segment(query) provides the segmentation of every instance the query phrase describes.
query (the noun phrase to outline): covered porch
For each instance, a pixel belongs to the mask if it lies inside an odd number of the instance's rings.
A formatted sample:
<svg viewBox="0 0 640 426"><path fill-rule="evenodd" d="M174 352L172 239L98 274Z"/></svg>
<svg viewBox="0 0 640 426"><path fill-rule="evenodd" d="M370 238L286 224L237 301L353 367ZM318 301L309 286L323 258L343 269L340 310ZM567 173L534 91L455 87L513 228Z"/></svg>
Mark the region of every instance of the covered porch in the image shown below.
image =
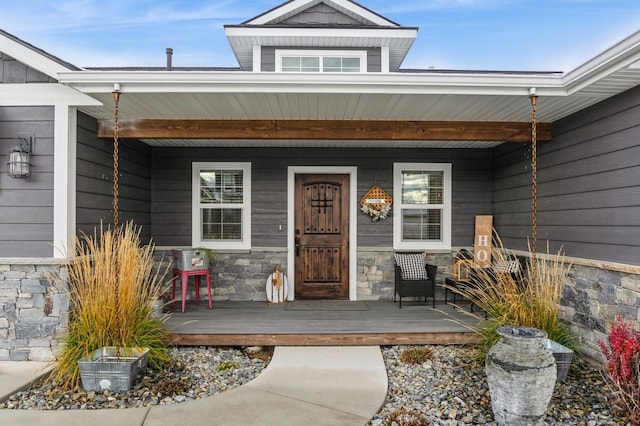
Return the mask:
<svg viewBox="0 0 640 426"><path fill-rule="evenodd" d="M292 345L360 345L467 344L475 341L476 336L473 330L478 321L475 317L470 316L467 303L458 301L459 308L444 302L444 294L438 294L435 308L431 308L431 302L405 300L401 309L393 301L356 301L300 300L272 305L266 302L215 302L212 310L208 310L208 304L204 301L197 305L192 300L188 301L185 313L181 313L178 302L166 323L172 334L172 343L176 345L218 345L222 346L249 345L285 346Z"/></svg>

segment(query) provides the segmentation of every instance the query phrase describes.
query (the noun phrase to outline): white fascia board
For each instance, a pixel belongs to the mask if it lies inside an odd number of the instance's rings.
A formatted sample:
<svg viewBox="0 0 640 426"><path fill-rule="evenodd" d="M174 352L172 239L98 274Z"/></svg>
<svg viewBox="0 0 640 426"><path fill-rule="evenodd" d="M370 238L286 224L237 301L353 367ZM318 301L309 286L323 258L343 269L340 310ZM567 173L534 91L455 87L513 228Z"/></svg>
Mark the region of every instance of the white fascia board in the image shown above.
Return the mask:
<svg viewBox="0 0 640 426"><path fill-rule="evenodd" d="M377 25L388 26L398 26L395 22L390 21L379 15L363 7L358 4L351 1L345 0L328 0L328 3L332 3L336 5L340 8L346 9L353 13L361 16L367 20L372 22Z"/></svg>
<svg viewBox="0 0 640 426"><path fill-rule="evenodd" d="M565 75L562 80L569 94L577 92L593 83L614 72L631 66L640 59L640 31L638 31Z"/></svg>
<svg viewBox="0 0 640 426"><path fill-rule="evenodd" d="M431 73L427 74L395 73L344 74L292 73L216 72L162 71L136 72L115 71L84 71L60 74L60 81L84 93L112 93L114 83L119 83L121 92L140 93L217 93L240 92L253 93L257 92L306 93L334 93L461 94L529 96L529 87L536 87L538 96L566 96L566 91L562 86L560 77L516 74L510 75Z"/></svg>
<svg viewBox="0 0 640 426"><path fill-rule="evenodd" d="M302 8L306 5L310 3L316 3L316 0L292 0L294 1L289 1L249 21L245 22L245 24L250 25L263 25L271 22L283 16L296 11L297 9Z"/></svg>
<svg viewBox="0 0 640 426"><path fill-rule="evenodd" d="M57 78L57 74L60 72L70 71L71 69L55 61L28 47L6 37L0 36L0 52L1 52L13 58L29 67L33 68L53 78Z"/></svg>
<svg viewBox="0 0 640 426"><path fill-rule="evenodd" d="M303 9L307 4L311 3L311 6L320 2L313 0L294 0L286 3L261 15L250 21L245 22L249 25L262 25L267 24L287 14L294 12L299 9ZM342 0L328 0L325 2L329 5L333 4L339 7L350 11L378 25L393 26L398 25L350 1Z"/></svg>
<svg viewBox="0 0 640 426"><path fill-rule="evenodd" d="M57 105L61 104L75 106L99 106L103 104L92 97L77 90L59 83L31 83L27 84L0 84L0 106L26 106Z"/></svg>
<svg viewBox="0 0 640 426"><path fill-rule="evenodd" d="M298 39L302 37L312 39L348 38L375 39L416 39L418 30L415 28L397 28L393 29L387 28L295 28L269 27L225 27L225 34L227 38L236 37L242 38L247 37L252 38L267 37L294 38Z"/></svg>

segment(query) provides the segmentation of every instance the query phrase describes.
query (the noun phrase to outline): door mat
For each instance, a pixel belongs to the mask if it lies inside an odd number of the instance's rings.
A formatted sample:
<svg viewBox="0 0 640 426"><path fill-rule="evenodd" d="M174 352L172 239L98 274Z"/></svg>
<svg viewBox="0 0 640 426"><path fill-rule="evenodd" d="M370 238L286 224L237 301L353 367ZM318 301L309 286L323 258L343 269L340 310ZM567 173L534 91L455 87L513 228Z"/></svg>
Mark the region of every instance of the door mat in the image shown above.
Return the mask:
<svg viewBox="0 0 640 426"><path fill-rule="evenodd" d="M365 301L344 301L322 300L297 300L292 302L288 302L285 308L286 311L368 311L369 308Z"/></svg>

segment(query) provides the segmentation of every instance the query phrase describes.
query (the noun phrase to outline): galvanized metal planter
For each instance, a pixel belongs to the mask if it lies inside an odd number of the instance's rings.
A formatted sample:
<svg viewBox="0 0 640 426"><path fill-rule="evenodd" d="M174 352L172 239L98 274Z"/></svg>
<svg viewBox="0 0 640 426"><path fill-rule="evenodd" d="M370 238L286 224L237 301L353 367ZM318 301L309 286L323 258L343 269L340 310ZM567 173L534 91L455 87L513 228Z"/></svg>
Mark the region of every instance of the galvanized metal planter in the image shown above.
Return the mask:
<svg viewBox="0 0 640 426"><path fill-rule="evenodd" d="M545 343L545 347L551 351L556 361L557 373L557 381L564 382L566 379L571 365L574 351L552 340L546 338Z"/></svg>
<svg viewBox="0 0 640 426"><path fill-rule="evenodd" d="M499 328L498 332L502 337L499 342L490 349L486 361L486 372L492 403L492 408L496 422L500 425L510 426L543 424L544 417L553 392L556 380L556 363L551 351L544 346L547 336L544 331L528 327L503 326Z"/></svg>
<svg viewBox="0 0 640 426"><path fill-rule="evenodd" d="M147 365L149 350L148 348L123 348L109 347L103 347L93 352L88 359L79 359L78 364L83 388L86 392L93 391L101 392L107 390L114 392L120 392L127 391L131 389L138 375Z"/></svg>
<svg viewBox="0 0 640 426"><path fill-rule="evenodd" d="M174 264L174 268L185 271L208 269L209 268L210 260L205 250L197 249L174 249L172 252L172 257Z"/></svg>

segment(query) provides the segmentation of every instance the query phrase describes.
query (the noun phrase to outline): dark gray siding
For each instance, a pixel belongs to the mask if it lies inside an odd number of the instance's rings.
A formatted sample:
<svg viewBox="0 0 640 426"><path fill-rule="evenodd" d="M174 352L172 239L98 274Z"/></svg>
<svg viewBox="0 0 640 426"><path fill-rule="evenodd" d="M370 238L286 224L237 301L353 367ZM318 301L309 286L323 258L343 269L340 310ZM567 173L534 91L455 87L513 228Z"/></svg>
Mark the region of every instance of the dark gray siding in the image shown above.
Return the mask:
<svg viewBox="0 0 640 426"><path fill-rule="evenodd" d="M264 72L275 72L275 49L294 49L290 47L281 47L263 46L261 49L261 70ZM381 72L381 49L377 48L366 48L367 54L367 72ZM316 47L296 47L295 50L328 50L326 49L320 49ZM329 49L332 50L364 50L362 49Z"/></svg>
<svg viewBox="0 0 640 426"><path fill-rule="evenodd" d="M97 125L96 120L80 112L78 119L77 172L77 230L91 234L102 220L106 226L113 223L113 139L105 140L97 138ZM119 223L131 220L142 227L141 238L143 243L148 242L150 235L151 177L150 165L151 161L151 151L148 146L136 140L121 139L119 145Z"/></svg>
<svg viewBox="0 0 640 426"><path fill-rule="evenodd" d="M538 165L538 247L544 249L548 239L553 253L563 246L567 256L640 265L640 142L640 88L636 88L555 123L552 142L539 146ZM531 183L527 147L502 146L495 150L494 165L494 215L498 230L507 243L514 248L526 248L526 236L530 235Z"/></svg>
<svg viewBox="0 0 640 426"><path fill-rule="evenodd" d="M275 47L267 46L261 46L261 72L275 72Z"/></svg>
<svg viewBox="0 0 640 426"><path fill-rule="evenodd" d="M334 26L361 26L364 24L323 3L319 3L279 23L279 24L290 25L316 25L325 26L329 25ZM367 22L368 25L374 25L370 22Z"/></svg>
<svg viewBox="0 0 640 426"><path fill-rule="evenodd" d="M55 82L55 80L43 73L27 66L17 61L11 57L0 52L0 83L9 84L40 83Z"/></svg>
<svg viewBox="0 0 640 426"><path fill-rule="evenodd" d="M50 257L53 253L53 177L54 159L53 155L54 117L54 107L0 107L0 181L0 257ZM7 175L8 150L16 144L16 137L21 134L36 135L31 158L32 176L23 179L12 178Z"/></svg>
<svg viewBox="0 0 640 426"><path fill-rule="evenodd" d="M382 68L381 63L382 62L381 55L381 49L377 48L368 48L367 51L367 72L381 72Z"/></svg>
<svg viewBox="0 0 640 426"><path fill-rule="evenodd" d="M182 246L191 244L191 162L196 161L247 161L252 163L252 245L256 247L287 247L287 167L291 165L354 166L358 168L357 199L350 202L359 204L360 198L376 183L393 197L392 171L394 162L453 162L453 224L452 235L453 245L472 245L475 214L489 214L491 207L491 153L487 150L465 150L359 149L235 149L193 148L189 149L153 148L153 180L152 229L154 240L158 245ZM358 212L358 246L392 247L392 219L373 223L368 216Z"/></svg>

